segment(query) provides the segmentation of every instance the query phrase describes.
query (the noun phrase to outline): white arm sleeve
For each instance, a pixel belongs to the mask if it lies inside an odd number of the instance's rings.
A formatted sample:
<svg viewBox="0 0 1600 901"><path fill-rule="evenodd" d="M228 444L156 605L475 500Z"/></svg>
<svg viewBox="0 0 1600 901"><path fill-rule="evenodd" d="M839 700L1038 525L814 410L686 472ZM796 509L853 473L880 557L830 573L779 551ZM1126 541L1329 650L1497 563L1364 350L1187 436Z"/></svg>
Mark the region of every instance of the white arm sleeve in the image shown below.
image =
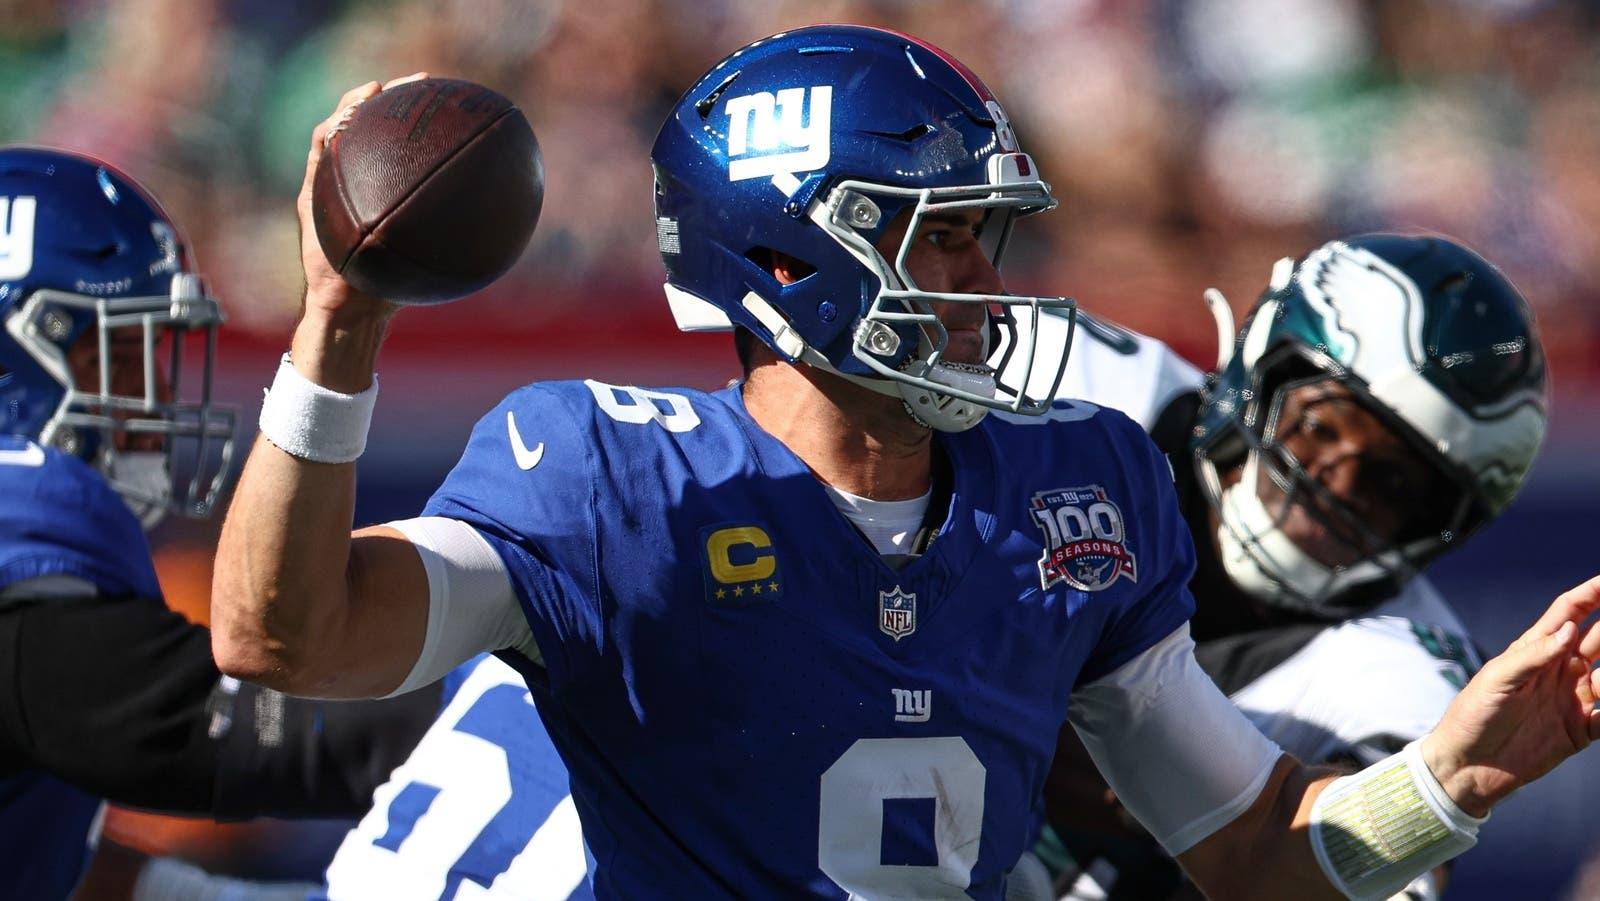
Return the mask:
<svg viewBox="0 0 1600 901"><path fill-rule="evenodd" d="M1172 856L1180 854L1237 817L1256 800L1283 751L1259 732L1197 665L1187 623L1121 667L1076 691L1072 697L1068 717L1102 775L1124 805Z"/></svg>
<svg viewBox="0 0 1600 901"><path fill-rule="evenodd" d="M387 523L406 537L415 546L423 562L429 585L429 611L424 646L411 672L391 696L402 694L430 684L482 651L515 648L536 663L543 664L509 577L497 552L471 525L444 517L425 517Z"/></svg>

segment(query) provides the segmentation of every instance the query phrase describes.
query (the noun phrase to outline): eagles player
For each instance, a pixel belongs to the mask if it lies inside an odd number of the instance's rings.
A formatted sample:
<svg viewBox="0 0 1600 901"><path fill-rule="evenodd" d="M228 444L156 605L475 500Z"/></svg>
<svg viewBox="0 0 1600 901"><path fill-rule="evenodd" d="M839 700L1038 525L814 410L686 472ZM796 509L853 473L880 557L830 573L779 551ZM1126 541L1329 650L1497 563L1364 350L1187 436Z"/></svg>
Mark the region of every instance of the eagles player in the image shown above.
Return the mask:
<svg viewBox="0 0 1600 901"><path fill-rule="evenodd" d="M1577 629L1600 602L1600 579L1562 596L1516 647L1487 665L1429 736L1360 773L1339 779L1301 766L1258 733L1195 664L1188 629L1193 552L1164 459L1131 419L1085 403L1053 403L1056 378L997 391L987 345L994 315L1003 345L1019 337L1012 321L1069 301L1006 294L995 265L1014 219L1055 205L986 86L946 53L902 34L848 26L814 26L760 40L718 64L677 103L655 144L657 226L674 314L688 327L745 327L748 378L715 394L566 381L519 388L478 425L460 462L418 518L350 533L354 474L375 397L375 358L394 307L355 291L328 266L309 228L309 184L301 195L307 309L275 381L220 544L213 599L214 650L225 669L298 694L381 695L429 684L478 651L493 650L522 672L565 765L594 864L595 895L998 897L1024 846L1059 728L1070 713L1117 793L1210 893L1315 896L1389 890L1469 846L1492 804L1587 744L1599 728L1586 658L1600 652L1600 630ZM314 171L329 118L313 132L307 172ZM346 94L341 109L378 91L376 82ZM1375 832L1361 825L1371 804L1386 811Z"/></svg>
<svg viewBox="0 0 1600 901"><path fill-rule="evenodd" d="M212 356L222 309L191 267L177 229L147 193L117 170L79 154L44 149L0 147L0 504L0 771L0 897L63 898L80 876L103 797L134 806L236 819L259 815L354 815L427 726L435 707L427 694L398 702L333 706L299 701L221 677L212 660L208 632L166 609L144 532L170 511L206 516L223 485L233 441L234 413L210 401ZM157 866L143 877L190 882L204 877L175 866ZM192 379L194 401L180 401Z"/></svg>
<svg viewBox="0 0 1600 901"><path fill-rule="evenodd" d="M1235 338L1225 303L1217 303L1223 355L1212 383L1157 341L1079 316L1064 388L1138 416L1173 461L1181 505L1197 546L1196 613L1191 625L1201 666L1267 736L1303 760L1366 766L1427 733L1482 662L1458 616L1419 572L1504 510L1520 486L1545 433L1545 362L1527 305L1505 276L1476 254L1447 238L1370 235L1323 245L1300 261L1282 260L1245 328ZM1050 811L1083 871L1076 892L1087 897L1142 898L1168 896L1179 883L1176 867L1150 842L1129 841L1105 805L1104 786L1083 763L1083 748L1068 729L1053 773ZM1069 330L1065 319L1039 323L1044 347L1064 346ZM1440 887L1427 875L1410 889L1414 897L1437 897Z"/></svg>

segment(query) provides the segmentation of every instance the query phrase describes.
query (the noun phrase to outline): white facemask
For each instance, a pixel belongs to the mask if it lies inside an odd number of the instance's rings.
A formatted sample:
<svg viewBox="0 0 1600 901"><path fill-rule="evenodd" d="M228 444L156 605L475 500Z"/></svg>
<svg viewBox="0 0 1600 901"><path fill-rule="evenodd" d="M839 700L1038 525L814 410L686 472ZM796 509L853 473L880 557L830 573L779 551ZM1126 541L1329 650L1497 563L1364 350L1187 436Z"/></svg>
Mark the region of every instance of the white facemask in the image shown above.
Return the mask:
<svg viewBox="0 0 1600 901"><path fill-rule="evenodd" d="M1281 528L1281 516L1274 516L1259 497L1260 466L1258 453L1250 452L1240 480L1220 494L1218 537L1221 560L1227 574L1240 589L1261 600L1283 602L1295 607L1315 607L1353 587L1384 577L1399 564L1399 554L1391 551L1361 561L1340 571L1323 564L1302 550Z"/></svg>

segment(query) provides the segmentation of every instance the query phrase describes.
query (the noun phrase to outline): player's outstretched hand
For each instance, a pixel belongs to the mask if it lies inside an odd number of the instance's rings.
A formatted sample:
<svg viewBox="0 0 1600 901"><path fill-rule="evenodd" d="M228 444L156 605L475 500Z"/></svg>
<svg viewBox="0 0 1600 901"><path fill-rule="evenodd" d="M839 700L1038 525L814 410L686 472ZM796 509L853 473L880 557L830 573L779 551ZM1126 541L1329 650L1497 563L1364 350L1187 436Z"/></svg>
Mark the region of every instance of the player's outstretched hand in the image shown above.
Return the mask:
<svg viewBox="0 0 1600 901"><path fill-rule="evenodd" d="M369 313L383 319L393 312L393 306L378 298L363 294L350 286L328 261L320 246L313 220L312 199L315 174L331 130L351 115L357 106L386 88L427 77L427 73L420 72L383 83L372 81L349 90L340 99L333 112L313 129L303 182L297 200L302 263L306 282L305 304L307 313Z"/></svg>
<svg viewBox="0 0 1600 901"><path fill-rule="evenodd" d="M1514 790L1537 779L1600 737L1600 714L1594 709L1600 690L1600 673L1592 669L1600 650L1600 621L1585 629L1584 622L1600 608L1600 579L1599 575L1558 597L1535 625L1498 656L1488 662L1451 704L1437 727L1422 740L1423 758L1461 809L1479 817Z"/></svg>

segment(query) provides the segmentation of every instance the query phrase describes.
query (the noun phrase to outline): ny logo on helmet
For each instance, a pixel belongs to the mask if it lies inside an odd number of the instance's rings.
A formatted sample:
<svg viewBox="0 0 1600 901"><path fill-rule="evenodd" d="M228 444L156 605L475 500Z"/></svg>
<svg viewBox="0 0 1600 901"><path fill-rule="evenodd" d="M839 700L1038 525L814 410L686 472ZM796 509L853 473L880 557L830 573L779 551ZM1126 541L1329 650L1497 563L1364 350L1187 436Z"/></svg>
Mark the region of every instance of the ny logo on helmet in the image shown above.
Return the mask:
<svg viewBox="0 0 1600 901"><path fill-rule="evenodd" d="M761 92L729 99L725 108L729 117L728 148L730 181L773 176L782 173L809 172L825 167L830 157L831 117L831 86L822 85L809 88L788 88L773 92Z"/></svg>
<svg viewBox="0 0 1600 901"><path fill-rule="evenodd" d="M0 197L0 280L11 280L23 278L31 271L34 242L34 227L37 202L35 197L24 196L13 198Z"/></svg>

